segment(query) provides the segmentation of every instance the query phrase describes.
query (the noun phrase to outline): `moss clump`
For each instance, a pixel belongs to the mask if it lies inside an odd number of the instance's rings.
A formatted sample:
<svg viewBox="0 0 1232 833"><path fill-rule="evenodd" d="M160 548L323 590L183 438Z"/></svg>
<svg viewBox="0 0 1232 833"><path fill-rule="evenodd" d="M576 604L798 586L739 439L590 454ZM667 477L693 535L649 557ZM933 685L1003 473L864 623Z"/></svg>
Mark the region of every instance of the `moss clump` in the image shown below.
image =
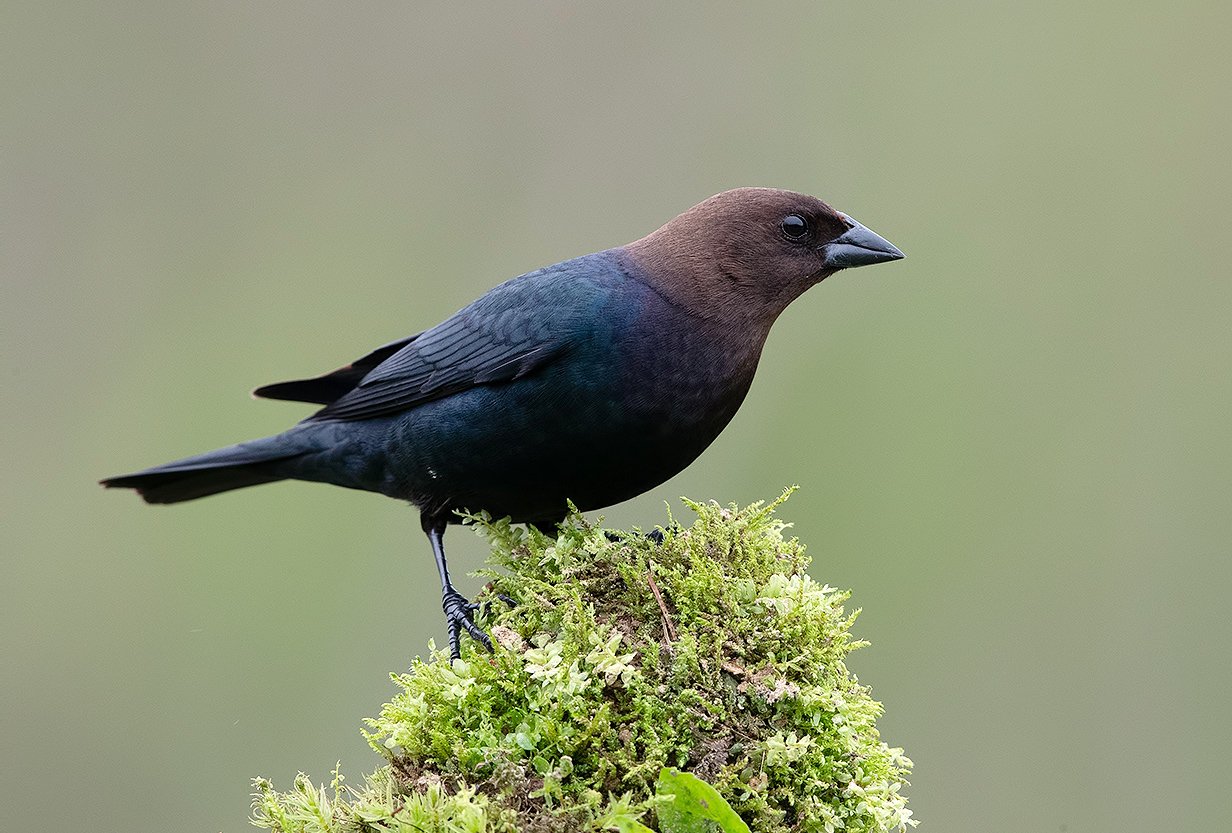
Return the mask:
<svg viewBox="0 0 1232 833"><path fill-rule="evenodd" d="M459 662L436 650L393 679L401 690L368 725L367 739L389 761L360 787L315 788L303 775L286 794L259 780L253 822L286 833L397 830L437 833L566 833L657 829L656 781L665 767L679 767L713 784L755 833L889 831L915 824L900 792L912 763L900 751L881 742L874 724L882 709L844 665L846 655L863 644L849 635L856 613L843 612L849 593L815 583L805 572L809 561L800 542L782 537L786 525L772 515L787 494L770 506L731 507L686 502L697 518L686 530L671 524L654 536L606 531L574 514L554 537L485 518L471 519L492 544L491 590L516 600L517 608L492 603L482 621L498 643L494 656L468 642Z"/></svg>

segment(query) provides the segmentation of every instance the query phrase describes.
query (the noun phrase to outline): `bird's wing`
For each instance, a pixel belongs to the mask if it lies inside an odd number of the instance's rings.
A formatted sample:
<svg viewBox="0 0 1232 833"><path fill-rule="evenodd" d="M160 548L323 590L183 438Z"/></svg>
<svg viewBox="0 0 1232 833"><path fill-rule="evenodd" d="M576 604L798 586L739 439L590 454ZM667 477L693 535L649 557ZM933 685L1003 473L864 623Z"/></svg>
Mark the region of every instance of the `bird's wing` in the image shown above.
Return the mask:
<svg viewBox="0 0 1232 833"><path fill-rule="evenodd" d="M594 312L595 286L571 273L564 263L504 283L439 325L416 336L366 374L356 385L308 419L362 420L387 415L477 386L521 379L563 354L586 330L586 317Z"/></svg>
<svg viewBox="0 0 1232 833"><path fill-rule="evenodd" d="M270 399L305 402L327 405L335 401L353 389L371 371L420 336L416 335L381 346L349 364L329 373L317 377L270 384L257 388L252 392L254 396Z"/></svg>

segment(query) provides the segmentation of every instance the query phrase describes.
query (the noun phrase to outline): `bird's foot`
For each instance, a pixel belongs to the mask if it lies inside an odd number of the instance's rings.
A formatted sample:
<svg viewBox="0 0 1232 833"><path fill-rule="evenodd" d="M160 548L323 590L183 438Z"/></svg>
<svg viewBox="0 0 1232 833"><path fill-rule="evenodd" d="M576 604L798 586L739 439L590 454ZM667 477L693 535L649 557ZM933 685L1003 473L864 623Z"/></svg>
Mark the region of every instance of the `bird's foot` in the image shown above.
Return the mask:
<svg viewBox="0 0 1232 833"><path fill-rule="evenodd" d="M490 597L498 599L505 604L508 608L513 609L518 606L518 602L511 597L505 594L496 592L494 582L490 582L484 586L483 591ZM486 605L490 599L484 601L485 607L485 616L486 614Z"/></svg>
<svg viewBox="0 0 1232 833"><path fill-rule="evenodd" d="M666 532L663 528L655 528L648 532L642 534L642 537L657 545L661 545L669 533L673 534L680 531L680 525L672 523ZM617 543L628 537L626 534L610 530L605 530L604 534L608 541Z"/></svg>
<svg viewBox="0 0 1232 833"><path fill-rule="evenodd" d="M443 596L443 607L448 629L451 659L460 659L460 631L465 630L472 638L479 642L491 653L494 649L490 637L473 622L473 615L480 610L481 605L469 601L452 587L446 587Z"/></svg>
<svg viewBox="0 0 1232 833"><path fill-rule="evenodd" d="M518 605L517 601L505 594L492 592L492 597L502 602L510 609L515 609ZM483 609L483 614L487 616L487 610L490 600L486 600L481 604Z"/></svg>
<svg viewBox="0 0 1232 833"><path fill-rule="evenodd" d="M480 602L471 602L450 586L444 591L443 606L448 628L451 659L460 659L460 636L463 629L473 638L481 643L491 653L494 649L491 639L474 621L474 614L479 613L482 617L487 617L490 598ZM517 607L518 602L506 594L491 592L491 596L499 600L511 609ZM487 589L491 591L490 585Z"/></svg>

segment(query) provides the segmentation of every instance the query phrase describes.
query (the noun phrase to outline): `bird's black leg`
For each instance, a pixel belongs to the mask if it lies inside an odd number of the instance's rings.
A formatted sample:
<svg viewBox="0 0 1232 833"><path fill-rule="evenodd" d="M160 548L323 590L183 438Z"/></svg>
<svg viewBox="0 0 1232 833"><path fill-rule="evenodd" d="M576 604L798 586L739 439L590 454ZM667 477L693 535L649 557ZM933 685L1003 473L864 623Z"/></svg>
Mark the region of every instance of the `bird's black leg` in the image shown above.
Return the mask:
<svg viewBox="0 0 1232 833"><path fill-rule="evenodd" d="M443 537L447 524L445 519L431 517L425 514L422 518L422 525L431 543L442 586L442 604L447 623L451 658L460 659L460 632L464 628L471 637L483 644L488 651L493 651L493 646L489 637L472 621L472 614L478 609L478 605L470 602L453 587L449 576L443 544Z"/></svg>

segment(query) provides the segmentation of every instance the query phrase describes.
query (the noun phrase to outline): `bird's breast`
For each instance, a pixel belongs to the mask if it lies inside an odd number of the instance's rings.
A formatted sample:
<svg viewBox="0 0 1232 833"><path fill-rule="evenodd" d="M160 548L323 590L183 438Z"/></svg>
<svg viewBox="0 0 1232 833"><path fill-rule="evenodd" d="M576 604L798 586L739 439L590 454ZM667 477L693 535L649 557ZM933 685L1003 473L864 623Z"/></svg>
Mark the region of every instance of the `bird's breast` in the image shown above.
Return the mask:
<svg viewBox="0 0 1232 833"><path fill-rule="evenodd" d="M389 439L389 484L383 491L408 498L431 511L466 508L525 522L560 517L568 500L585 510L601 508L646 492L683 470L713 441L732 418L750 386L764 336L737 338L671 305L651 290L636 287L595 308L588 330L562 356L527 377L509 383L480 387L417 408L395 421Z"/></svg>
<svg viewBox="0 0 1232 833"><path fill-rule="evenodd" d="M600 344L602 358L593 361L605 369L576 387L577 395L564 409L570 421L571 447L578 452L570 479L575 483L570 498L582 508L596 508L624 500L651 489L680 472L709 446L734 416L749 389L765 337L758 334L739 340L657 298L650 298L639 316L626 320L611 333L611 343Z"/></svg>

